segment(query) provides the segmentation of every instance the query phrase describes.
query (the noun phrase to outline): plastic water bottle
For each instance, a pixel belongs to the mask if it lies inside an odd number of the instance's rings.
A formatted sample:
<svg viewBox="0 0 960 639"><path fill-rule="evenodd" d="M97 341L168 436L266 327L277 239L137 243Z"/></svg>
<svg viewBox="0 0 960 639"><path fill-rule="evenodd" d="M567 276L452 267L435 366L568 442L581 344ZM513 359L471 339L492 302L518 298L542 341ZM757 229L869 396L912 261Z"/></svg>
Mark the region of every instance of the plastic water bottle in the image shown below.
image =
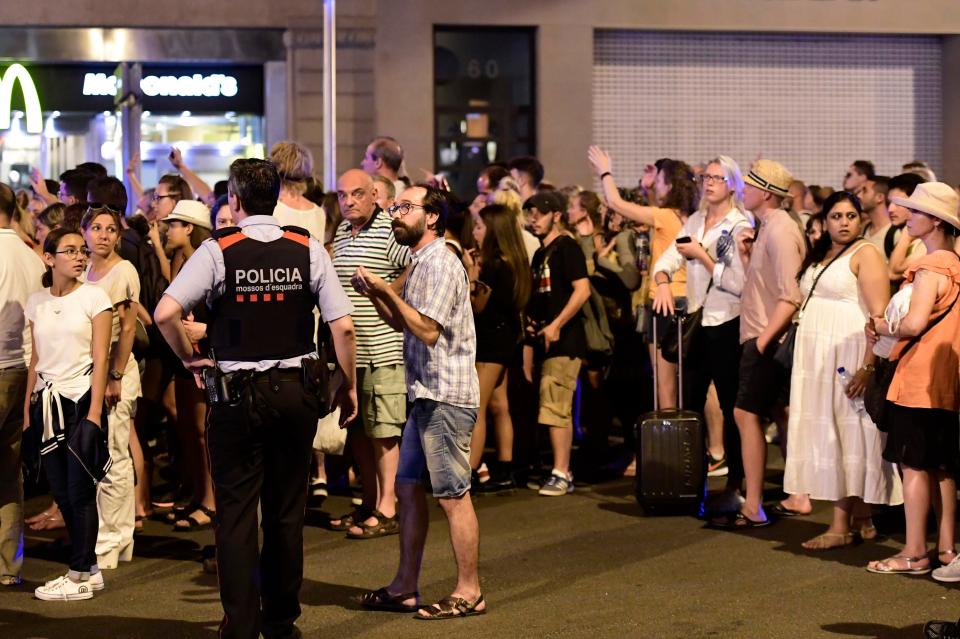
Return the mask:
<svg viewBox="0 0 960 639"><path fill-rule="evenodd" d="M839 367L837 370L842 386L843 390L845 390L851 381L852 377L844 367ZM862 396L854 398L851 401L857 413L861 415L865 413L865 408Z"/></svg>

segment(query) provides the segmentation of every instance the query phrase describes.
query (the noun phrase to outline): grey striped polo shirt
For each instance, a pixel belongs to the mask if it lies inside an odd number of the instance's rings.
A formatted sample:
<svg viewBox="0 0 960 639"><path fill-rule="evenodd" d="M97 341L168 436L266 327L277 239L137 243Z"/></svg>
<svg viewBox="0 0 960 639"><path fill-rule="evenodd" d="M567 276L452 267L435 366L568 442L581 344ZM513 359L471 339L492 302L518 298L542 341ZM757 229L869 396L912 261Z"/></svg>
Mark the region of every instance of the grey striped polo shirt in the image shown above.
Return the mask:
<svg viewBox="0 0 960 639"><path fill-rule="evenodd" d="M392 230L390 217L378 207L369 222L354 236L351 223L345 220L337 228L333 244L333 263L340 282L354 306L353 318L357 340L357 367L369 365L384 366L403 363L403 336L391 328L381 319L371 301L356 292L349 283L357 268L362 266L375 275L389 282L395 280L403 271L411 260L409 248L398 244Z"/></svg>

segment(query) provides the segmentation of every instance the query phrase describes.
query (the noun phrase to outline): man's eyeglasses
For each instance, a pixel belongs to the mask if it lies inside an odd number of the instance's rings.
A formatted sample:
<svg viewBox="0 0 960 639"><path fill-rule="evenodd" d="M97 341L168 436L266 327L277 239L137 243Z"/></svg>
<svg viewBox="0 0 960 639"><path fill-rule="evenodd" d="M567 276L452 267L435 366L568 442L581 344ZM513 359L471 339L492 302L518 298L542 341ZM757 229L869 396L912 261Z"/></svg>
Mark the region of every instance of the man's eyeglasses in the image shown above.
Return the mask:
<svg viewBox="0 0 960 639"><path fill-rule="evenodd" d="M390 207L388 207L386 211L390 217L394 217L398 215L403 218L416 208L425 208L421 205L405 202L401 203L398 203Z"/></svg>
<svg viewBox="0 0 960 639"><path fill-rule="evenodd" d="M56 251L56 255L65 255L69 258L75 258L79 256L85 258L89 257L90 253L89 249L85 247L78 249L74 247L70 247L60 251Z"/></svg>
<svg viewBox="0 0 960 639"><path fill-rule="evenodd" d="M176 199L181 194L166 194L162 195L160 194L154 193L152 199L155 203L156 202L163 198L169 198Z"/></svg>
<svg viewBox="0 0 960 639"><path fill-rule="evenodd" d="M722 175L705 174L701 174L699 178L700 183L704 184L721 183L727 183L727 177Z"/></svg>

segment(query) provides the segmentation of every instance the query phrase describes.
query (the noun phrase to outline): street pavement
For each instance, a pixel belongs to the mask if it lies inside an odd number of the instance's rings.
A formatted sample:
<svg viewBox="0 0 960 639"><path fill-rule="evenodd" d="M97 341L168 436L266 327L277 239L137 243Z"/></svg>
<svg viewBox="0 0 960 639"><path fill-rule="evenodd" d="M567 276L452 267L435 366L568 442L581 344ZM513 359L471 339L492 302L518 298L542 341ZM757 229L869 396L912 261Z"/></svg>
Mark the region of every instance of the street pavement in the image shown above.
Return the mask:
<svg viewBox="0 0 960 639"><path fill-rule="evenodd" d="M830 512L829 504L818 504L813 516L782 520L767 528L746 533L709 530L693 517L644 517L635 501L631 480L621 479L585 487L566 497L546 498L524 488L509 496L484 496L476 499L481 532L481 580L489 611L488 615L430 623L413 620L410 615L363 611L355 601L362 592L389 583L398 557L398 537L356 541L319 527L323 512L310 512L305 537L306 567L302 592L303 614L298 623L306 637L407 638L454 637L615 638L920 637L923 621L933 618L956 619L960 614L959 586L943 585L929 578L869 574L864 569L866 562L896 553L902 541L902 511L892 509L877 520L885 538L846 549L815 553L802 550L799 543L823 531ZM0 638L163 638L214 637L221 614L215 577L200 571L200 547L212 542L212 532L179 534L152 520L137 539L134 561L106 574L106 589L87 602L41 602L32 597L32 588L64 571L64 552L55 532L28 535L23 587L0 590ZM455 570L442 511L433 506L420 588L424 604L446 595L455 584ZM334 515L351 510L347 497L330 497L322 510ZM27 510L34 513L45 506L44 499L33 499ZM770 499L779 494L771 483Z"/></svg>

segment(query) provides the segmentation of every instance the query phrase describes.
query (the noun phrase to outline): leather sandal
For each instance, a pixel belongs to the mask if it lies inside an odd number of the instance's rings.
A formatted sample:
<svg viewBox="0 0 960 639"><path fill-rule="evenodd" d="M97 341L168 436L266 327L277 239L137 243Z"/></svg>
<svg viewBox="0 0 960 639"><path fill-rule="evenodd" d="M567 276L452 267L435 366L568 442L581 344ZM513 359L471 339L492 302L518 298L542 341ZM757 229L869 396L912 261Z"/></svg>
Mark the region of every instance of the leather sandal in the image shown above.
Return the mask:
<svg viewBox="0 0 960 639"><path fill-rule="evenodd" d="M931 572L931 568L929 564L925 567L916 567L912 564L925 560L929 560L927 556L909 557L901 555L897 555L892 557L874 562L870 562L866 568L867 571L875 574L897 574L922 575ZM906 562L906 568L898 568L893 566L891 562L898 559Z"/></svg>
<svg viewBox="0 0 960 639"><path fill-rule="evenodd" d="M184 532L186 533L204 531L212 528L215 524L216 512L201 505L200 504L194 511L187 515L176 520L173 527L174 532ZM199 511L208 517L209 521L203 523L197 519L193 513Z"/></svg>
<svg viewBox="0 0 960 639"><path fill-rule="evenodd" d="M835 533L825 532L807 541L802 543L802 547L807 550L822 551L852 545L855 541L855 536L853 532L841 533Z"/></svg>
<svg viewBox="0 0 960 639"><path fill-rule="evenodd" d="M373 610L392 612L416 612L419 608L419 592L415 591L408 593L393 595L384 587L376 590L365 593L360 597L360 604L365 608ZM402 603L409 598L413 598L417 603L412 605Z"/></svg>
<svg viewBox="0 0 960 639"><path fill-rule="evenodd" d="M340 523L335 525L332 518L328 524L328 529L335 531L346 531L356 523L354 522L362 522L371 516L371 511L366 511L360 508L356 508L350 513L336 518Z"/></svg>
<svg viewBox="0 0 960 639"><path fill-rule="evenodd" d="M377 519L377 523L372 525L365 524L365 520L355 520L353 524L361 529L361 533L358 534L348 530L345 536L350 539L368 539L381 537L398 534L399 530L398 516L386 517L378 510L374 510L370 516Z"/></svg>
<svg viewBox="0 0 960 639"><path fill-rule="evenodd" d="M481 593L475 601L470 602L462 598L449 596L442 599L433 605L421 608L413 617L420 620L438 620L481 615L486 613L486 608L477 611L477 607L484 602L484 598Z"/></svg>

